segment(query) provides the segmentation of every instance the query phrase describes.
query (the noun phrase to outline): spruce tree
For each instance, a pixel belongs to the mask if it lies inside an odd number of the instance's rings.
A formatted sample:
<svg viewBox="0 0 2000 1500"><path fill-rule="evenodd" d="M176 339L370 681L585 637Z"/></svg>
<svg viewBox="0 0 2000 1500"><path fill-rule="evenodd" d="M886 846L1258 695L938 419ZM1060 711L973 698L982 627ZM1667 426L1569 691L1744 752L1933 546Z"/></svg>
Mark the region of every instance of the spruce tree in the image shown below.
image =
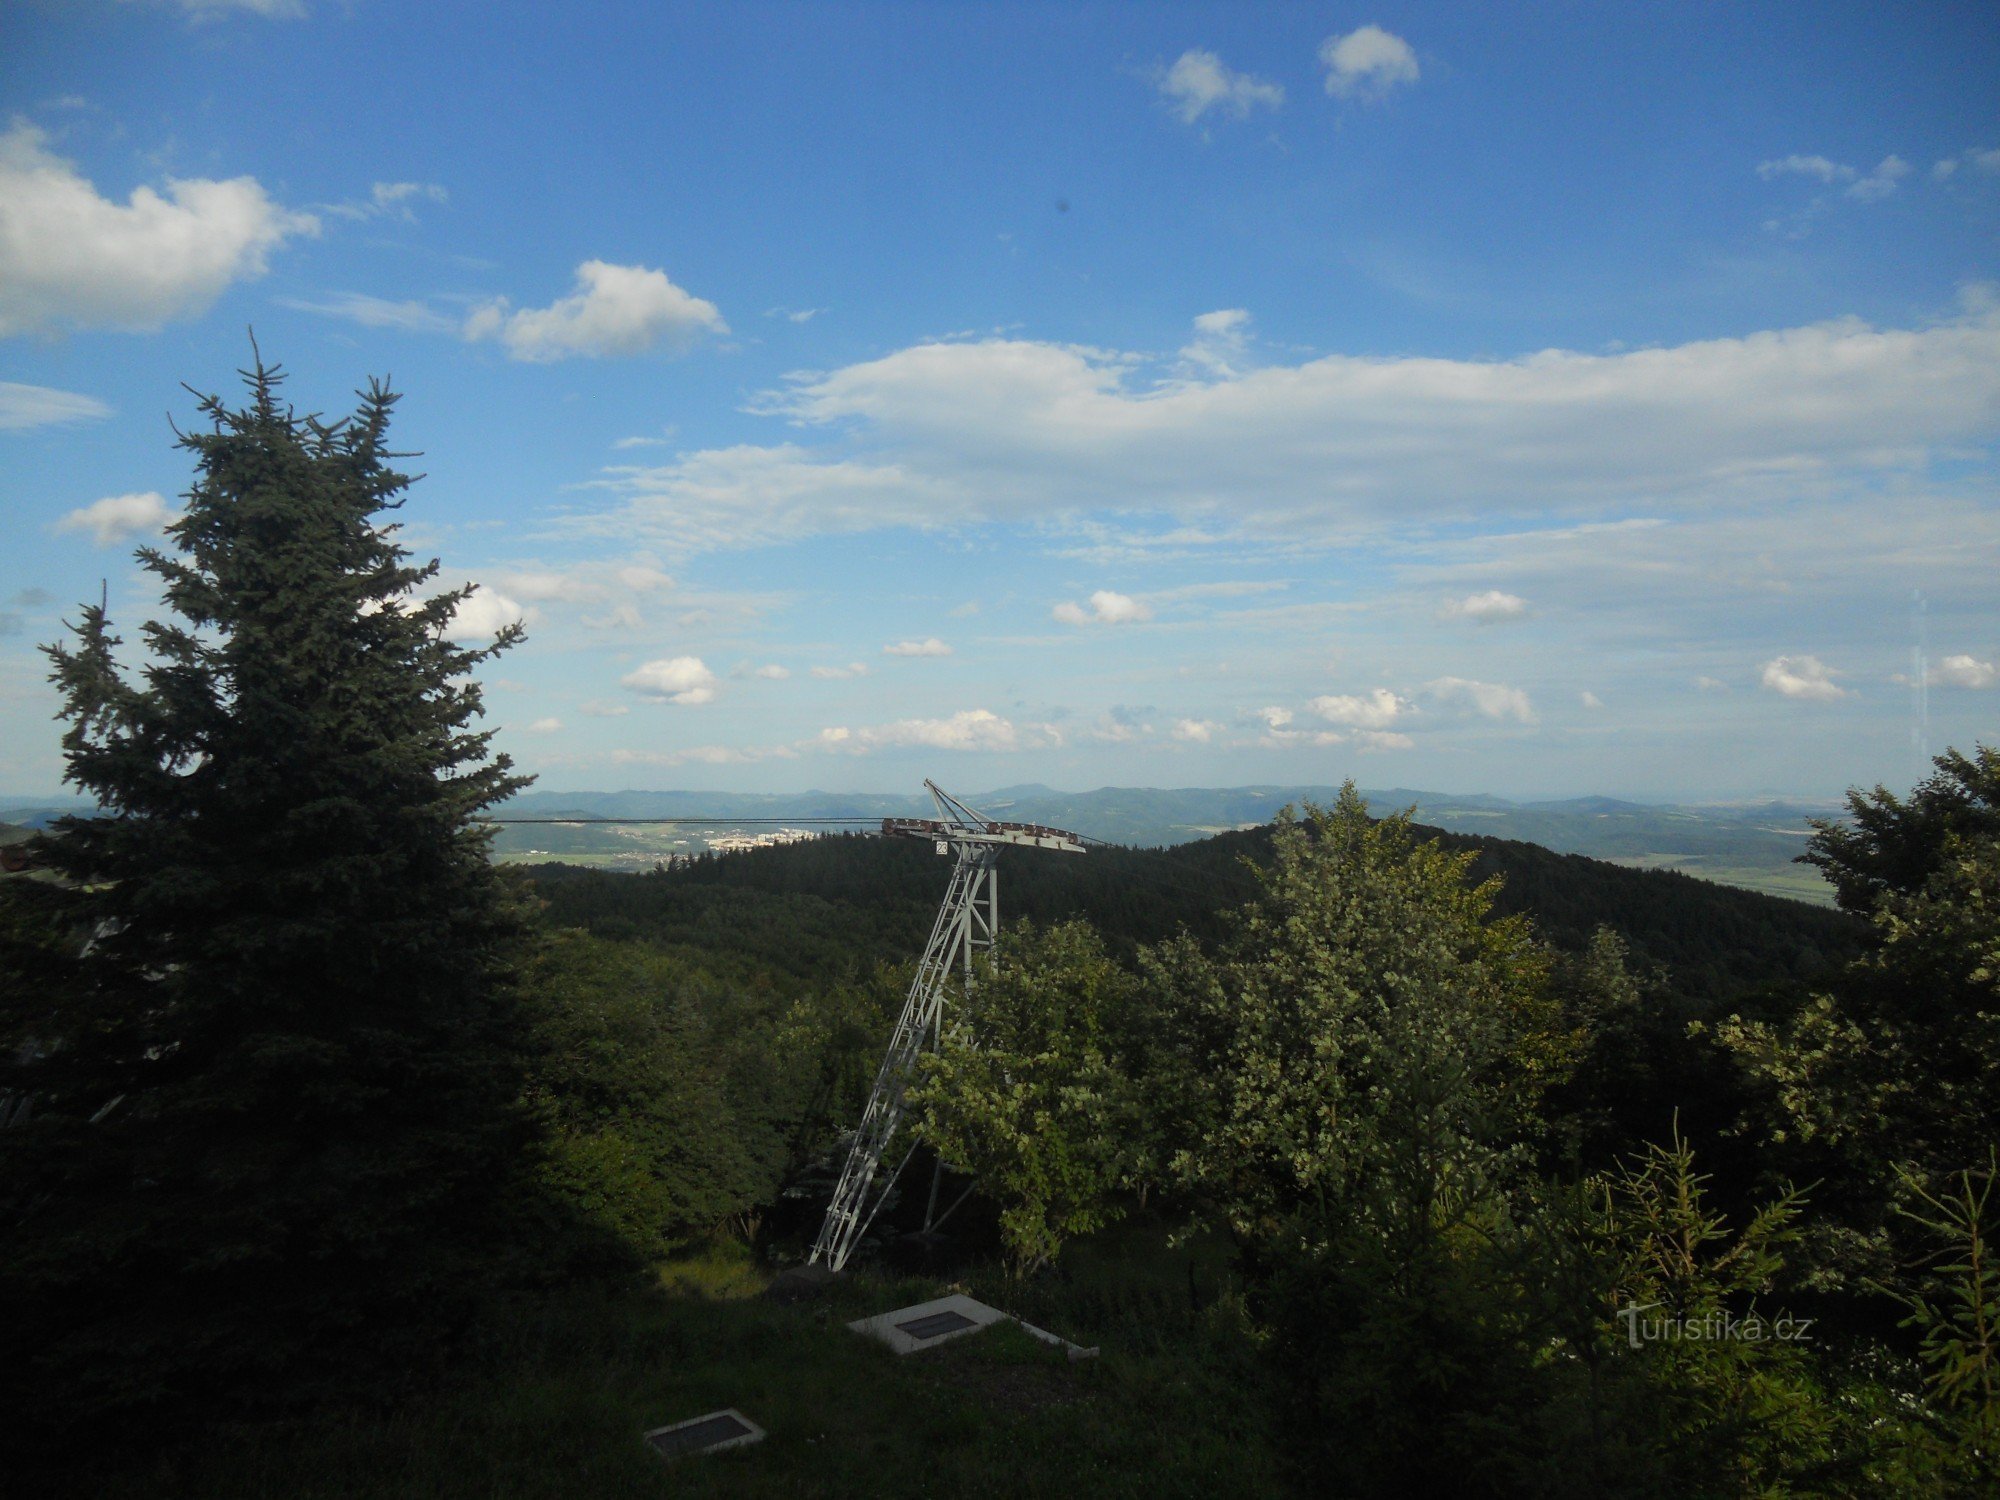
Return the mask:
<svg viewBox="0 0 2000 1500"><path fill-rule="evenodd" d="M31 1101L26 1122L0 1135L0 1301L9 1406L49 1421L309 1395L414 1368L506 1262L530 1128L518 1108L522 1024L511 981L520 917L490 863L478 813L525 783L489 745L473 668L520 638L517 625L477 650L453 643L449 622L471 587L426 594L439 565L414 566L391 520L410 482L385 444L395 395L371 382L353 417L329 425L280 401L280 373L256 361L243 409L201 399L202 428L179 437L197 472L168 551L140 551L174 618L144 626L145 662L130 672L102 607L84 607L73 644L47 648L63 701L67 779L99 803L96 816L66 819L42 849L63 884L8 883L0 940L20 982L4 986L5 1086Z"/></svg>

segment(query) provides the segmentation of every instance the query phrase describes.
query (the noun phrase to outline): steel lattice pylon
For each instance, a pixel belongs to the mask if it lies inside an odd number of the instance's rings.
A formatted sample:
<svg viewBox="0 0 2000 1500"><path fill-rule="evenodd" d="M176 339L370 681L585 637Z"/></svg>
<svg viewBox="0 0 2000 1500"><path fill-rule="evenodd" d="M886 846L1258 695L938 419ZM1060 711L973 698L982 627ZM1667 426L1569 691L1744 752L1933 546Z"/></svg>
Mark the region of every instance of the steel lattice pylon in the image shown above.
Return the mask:
<svg viewBox="0 0 2000 1500"><path fill-rule="evenodd" d="M993 944L999 924L996 860L999 846L1009 844L1081 853L1085 847L1077 835L1062 830L987 819L925 780L941 815L936 819L885 819L882 833L934 839L939 853L955 854L951 878L809 1260L840 1271L880 1210L909 1156L908 1152L877 1191L874 1179L903 1115L903 1098L921 1052L937 1043L948 984L957 972L963 993L971 992L974 953Z"/></svg>

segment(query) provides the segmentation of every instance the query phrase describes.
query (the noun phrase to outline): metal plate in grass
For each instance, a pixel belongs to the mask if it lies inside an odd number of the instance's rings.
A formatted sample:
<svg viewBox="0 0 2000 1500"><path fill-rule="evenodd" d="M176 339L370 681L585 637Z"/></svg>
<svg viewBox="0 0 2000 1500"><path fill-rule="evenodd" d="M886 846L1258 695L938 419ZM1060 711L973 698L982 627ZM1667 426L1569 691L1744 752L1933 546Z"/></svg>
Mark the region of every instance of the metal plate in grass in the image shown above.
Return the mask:
<svg viewBox="0 0 2000 1500"><path fill-rule="evenodd" d="M927 1341L982 1325L958 1312L948 1310L898 1323L896 1327L914 1339Z"/></svg>
<svg viewBox="0 0 2000 1500"><path fill-rule="evenodd" d="M729 1408L649 1431L643 1439L665 1459L671 1460L697 1453L711 1453L756 1443L766 1437L764 1430L735 1409Z"/></svg>

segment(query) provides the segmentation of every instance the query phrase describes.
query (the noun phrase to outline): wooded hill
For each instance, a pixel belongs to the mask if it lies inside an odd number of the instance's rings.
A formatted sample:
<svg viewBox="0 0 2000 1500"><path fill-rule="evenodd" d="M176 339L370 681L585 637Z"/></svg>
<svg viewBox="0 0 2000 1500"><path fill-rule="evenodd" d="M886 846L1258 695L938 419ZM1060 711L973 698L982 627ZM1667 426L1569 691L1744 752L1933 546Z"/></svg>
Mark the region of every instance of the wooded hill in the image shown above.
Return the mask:
<svg viewBox="0 0 2000 1500"><path fill-rule="evenodd" d="M807 842L702 858L636 878L553 863L529 867L552 924L587 928L600 936L736 951L796 975L821 974L841 960L901 962L920 951L944 888L947 865L924 841L840 833ZM1663 969L1668 988L1691 1001L1713 1001L1771 984L1801 983L1858 952L1865 925L1847 913L1717 885L1674 872L1635 870L1522 842L1421 829L1452 852L1475 850L1478 877L1500 876L1499 912L1529 914L1540 934L1561 949L1578 952L1601 925L1621 934L1640 969ZM1162 850L1096 847L1084 856L1008 850L999 856L1003 920L1049 923L1082 916L1122 955L1185 929L1206 942L1217 936L1226 911L1254 897L1258 887L1245 862L1269 859L1269 828L1228 833Z"/></svg>

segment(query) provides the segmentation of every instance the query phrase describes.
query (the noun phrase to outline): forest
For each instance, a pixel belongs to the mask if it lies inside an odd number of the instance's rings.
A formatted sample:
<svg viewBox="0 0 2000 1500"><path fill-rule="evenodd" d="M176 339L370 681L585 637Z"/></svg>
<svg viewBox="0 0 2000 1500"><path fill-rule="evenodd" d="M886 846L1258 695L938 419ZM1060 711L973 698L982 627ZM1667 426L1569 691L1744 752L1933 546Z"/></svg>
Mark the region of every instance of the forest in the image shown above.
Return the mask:
<svg viewBox="0 0 2000 1500"><path fill-rule="evenodd" d="M1008 851L999 868L1006 927L913 1083L910 1134L976 1194L945 1240L911 1240L913 1195L821 1299L789 1306L763 1294L807 1248L943 887L945 864L925 842L843 835L632 875L493 865L488 813L524 783L481 727L478 669L519 637L456 645L440 628L459 597L408 557L388 519L408 489L387 436L395 397L375 386L343 423L295 414L260 365L241 409L209 397L185 443L198 477L168 550L141 554L174 618L144 627L149 667L132 675L102 608L51 652L71 781L99 807L27 842L42 878L1 880L0 1379L34 1493L255 1495L1032 1493L1578 1496L1985 1494L2000 1482L2000 1276L1991 1203L2000 1103L2000 748L1947 751L1913 790L1860 789L1808 845L1838 911L1423 827L1354 793L1175 850ZM984 1336L897 1364L838 1325L959 1286L1104 1350L1081 1368ZM771 1437L754 1450L666 1467L638 1441L643 1426L759 1399Z"/></svg>

